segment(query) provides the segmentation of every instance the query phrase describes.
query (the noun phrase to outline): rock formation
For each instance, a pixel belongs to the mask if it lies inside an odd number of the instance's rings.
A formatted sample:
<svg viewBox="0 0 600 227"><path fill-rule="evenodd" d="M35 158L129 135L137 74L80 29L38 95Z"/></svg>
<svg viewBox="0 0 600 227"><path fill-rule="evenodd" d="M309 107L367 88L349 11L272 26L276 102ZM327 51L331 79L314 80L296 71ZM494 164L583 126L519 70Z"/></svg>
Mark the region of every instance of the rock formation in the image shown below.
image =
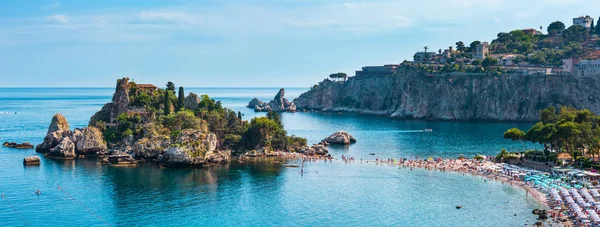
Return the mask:
<svg viewBox="0 0 600 227"><path fill-rule="evenodd" d="M29 156L25 158L24 157L23 164L26 165L40 165L41 163L41 161L39 157L34 155L30 156Z"/></svg>
<svg viewBox="0 0 600 227"><path fill-rule="evenodd" d="M288 100L285 97L284 99L285 91L282 87L274 98L274 99L267 103L261 101L256 98L252 99L247 106L249 108L253 108L257 112L275 111L280 112L296 112L297 109L295 103Z"/></svg>
<svg viewBox="0 0 600 227"><path fill-rule="evenodd" d="M20 144L13 142L9 142L7 141L3 143L3 146L10 148L25 149L31 149L35 147L31 144L27 142L25 142Z"/></svg>
<svg viewBox="0 0 600 227"><path fill-rule="evenodd" d="M106 143L103 139L102 133L96 127L90 126L83 129L75 129L74 134L76 142L76 149L78 154L87 155L103 155L107 152L107 147Z"/></svg>
<svg viewBox="0 0 600 227"><path fill-rule="evenodd" d="M53 117L47 133L42 143L36 146L36 152L43 153L47 156L52 157L71 159L76 157L78 154L83 155L103 155L107 149L106 142L104 141L102 133L96 128L92 126L81 129L70 130L66 118L57 112Z"/></svg>
<svg viewBox="0 0 600 227"><path fill-rule="evenodd" d="M324 139L324 141L330 144L343 144L345 145L355 143L357 142L355 138L347 132L343 131L336 132Z"/></svg>
<svg viewBox="0 0 600 227"><path fill-rule="evenodd" d="M193 110L197 110L198 108L198 106L201 101L201 100L199 96L195 94L190 92L188 96L184 99L184 106L186 109Z"/></svg>
<svg viewBox="0 0 600 227"><path fill-rule="evenodd" d="M47 156L60 158L69 159L74 159L76 156L75 149L75 145L71 140L69 137L64 137L59 144L46 153Z"/></svg>
<svg viewBox="0 0 600 227"><path fill-rule="evenodd" d="M138 140L134 143L133 148L134 153L136 158L141 159L154 159L158 158L160 154L164 153L164 152L170 145L170 138L164 136L154 135L150 137L145 137Z"/></svg>
<svg viewBox="0 0 600 227"><path fill-rule="evenodd" d="M129 78L122 78L117 81L116 89L111 102L104 105L101 110L94 114L90 119L90 125L95 125L98 121L102 121L108 123L112 122L121 114L126 112L130 108L129 103L129 93L130 87L129 82Z"/></svg>
<svg viewBox="0 0 600 227"><path fill-rule="evenodd" d="M61 142L63 138L67 137L72 136L72 132L70 131L69 126L67 122L65 117L59 113L56 113L53 117L43 142L36 146L36 152L43 153L49 152L53 148Z"/></svg>
<svg viewBox="0 0 600 227"><path fill-rule="evenodd" d="M436 119L449 120L485 120L508 121L538 121L539 111L550 106L569 106L588 109L600 115L600 77L584 77L571 74L545 75L529 75L513 74L495 75L456 73L430 75L415 67L402 65L394 75L352 77L342 84L325 80L293 101L299 110L346 111L384 115L400 118Z"/></svg>
<svg viewBox="0 0 600 227"><path fill-rule="evenodd" d="M257 107L258 106L263 106L265 103L261 101L256 98L253 98L249 103L247 106L249 108L253 108L253 109Z"/></svg>
<svg viewBox="0 0 600 227"><path fill-rule="evenodd" d="M230 160L230 152L220 151L217 148L219 143L215 134L203 132L204 131L198 130L186 129L181 132L173 145L171 145L159 159L159 163L160 163L166 166L183 167L187 167L198 166L206 164L221 164Z"/></svg>

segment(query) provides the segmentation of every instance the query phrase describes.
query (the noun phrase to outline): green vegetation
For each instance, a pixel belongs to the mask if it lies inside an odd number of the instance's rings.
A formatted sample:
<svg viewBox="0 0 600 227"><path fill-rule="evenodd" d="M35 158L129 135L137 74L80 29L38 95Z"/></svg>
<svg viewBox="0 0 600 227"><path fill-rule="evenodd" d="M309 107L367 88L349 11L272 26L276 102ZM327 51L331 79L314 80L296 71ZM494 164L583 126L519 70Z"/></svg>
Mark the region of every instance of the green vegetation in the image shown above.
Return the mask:
<svg viewBox="0 0 600 227"><path fill-rule="evenodd" d="M176 113L184 108L184 102L185 96L184 89L183 87L179 87L178 95L178 99L176 107Z"/></svg>
<svg viewBox="0 0 600 227"><path fill-rule="evenodd" d="M493 40L490 46L490 54L517 54L524 57L519 62L525 61L534 65L548 65L557 67L562 65L562 59L580 57L584 57L592 50L584 44L591 35L589 31L581 26L574 25L565 29L564 23L557 21L552 23L547 27L548 35L536 34L538 35L527 34L520 30L515 30L508 33L498 33L497 38Z"/></svg>
<svg viewBox="0 0 600 227"><path fill-rule="evenodd" d="M169 140L173 143L179 134L186 129L192 129L215 134L219 140L221 149L230 149L236 151L243 151L249 149L263 148L268 151L273 150L279 150L294 151L306 145L306 139L287 135L278 112L268 112L266 117L254 118L250 122L242 120L242 114L223 107L220 101L216 101L207 95L201 95L197 110L184 109L184 87L179 87L178 96L175 96L175 83L168 82L165 89L147 90L139 89L135 83L131 82L125 87L117 88L117 92L124 90L128 92L131 109L119 115L111 123L108 115L92 124L101 130L106 141L113 145L125 144L124 140L132 137L133 141L156 137ZM171 110L175 105L175 111Z"/></svg>
<svg viewBox="0 0 600 227"><path fill-rule="evenodd" d="M564 152L569 153L580 165L584 162L591 162L600 150L600 116L594 114L588 110L579 110L568 107L561 107L558 113L555 107L550 107L540 112L540 121L533 126L526 132L524 132L516 128L510 129L504 133L504 138L521 141L527 141L544 145L545 148L543 152L546 159L551 160L552 152L560 153Z"/></svg>

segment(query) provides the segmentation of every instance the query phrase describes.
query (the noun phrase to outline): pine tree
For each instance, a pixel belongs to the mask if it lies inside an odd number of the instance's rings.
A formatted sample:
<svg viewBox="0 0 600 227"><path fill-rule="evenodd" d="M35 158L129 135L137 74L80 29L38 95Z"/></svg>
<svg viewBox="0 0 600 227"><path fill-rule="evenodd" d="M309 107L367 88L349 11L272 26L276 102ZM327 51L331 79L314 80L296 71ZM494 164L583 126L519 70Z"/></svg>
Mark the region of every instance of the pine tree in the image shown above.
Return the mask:
<svg viewBox="0 0 600 227"><path fill-rule="evenodd" d="M241 121L242 120L242 116L241 111L238 111L238 117Z"/></svg>
<svg viewBox="0 0 600 227"><path fill-rule="evenodd" d="M185 98L184 89L183 87L179 87L178 96L178 102L176 108L176 110L177 112L184 108L184 100Z"/></svg>
<svg viewBox="0 0 600 227"><path fill-rule="evenodd" d="M169 96L170 92L167 90L165 91L164 102L164 115L170 115L171 111L170 106L171 108L171 103L170 94Z"/></svg>
<svg viewBox="0 0 600 227"><path fill-rule="evenodd" d="M596 34L595 33L596 29L595 28L594 21L592 20L589 33L590 33L590 35Z"/></svg>

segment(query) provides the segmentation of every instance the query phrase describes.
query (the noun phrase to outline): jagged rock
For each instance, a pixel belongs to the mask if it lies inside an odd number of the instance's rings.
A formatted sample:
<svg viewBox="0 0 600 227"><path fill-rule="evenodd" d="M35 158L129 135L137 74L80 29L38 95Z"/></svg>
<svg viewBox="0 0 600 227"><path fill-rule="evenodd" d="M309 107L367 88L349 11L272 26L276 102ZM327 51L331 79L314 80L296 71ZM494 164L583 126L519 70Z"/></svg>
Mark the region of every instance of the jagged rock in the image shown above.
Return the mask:
<svg viewBox="0 0 600 227"><path fill-rule="evenodd" d="M68 122L64 116L57 112L53 117L43 142L36 146L36 152L43 153L49 152L53 148L59 144L65 137L72 137L72 132L70 131ZM72 141L75 138L71 138Z"/></svg>
<svg viewBox="0 0 600 227"><path fill-rule="evenodd" d="M78 154L89 155L103 155L107 152L107 147L106 143L103 138L101 131L95 127L91 126L82 129L75 129L74 135L76 142L76 150Z"/></svg>
<svg viewBox="0 0 600 227"><path fill-rule="evenodd" d="M133 146L133 150L135 155L135 158L140 159L154 159L158 158L159 154L162 154L170 145L170 138L166 136L159 136L157 135L150 138L146 137L140 139L135 142Z"/></svg>
<svg viewBox="0 0 600 227"><path fill-rule="evenodd" d="M190 92L188 96L184 99L184 105L186 109L193 110L197 110L198 108L199 102L200 104L201 100L199 96L195 94Z"/></svg>
<svg viewBox="0 0 600 227"><path fill-rule="evenodd" d="M219 142L215 134L203 132L204 131L198 130L186 129L181 132L176 140L175 144L171 145L165 152L159 160L160 163L166 166L183 167L197 166L205 164L220 164L229 161L230 157L230 152L217 151L217 147Z"/></svg>
<svg viewBox="0 0 600 227"><path fill-rule="evenodd" d="M23 164L26 165L40 165L41 163L41 161L39 157L34 155L33 156L29 156L25 158L24 159Z"/></svg>
<svg viewBox="0 0 600 227"><path fill-rule="evenodd" d="M327 143L332 144L349 144L356 143L356 139L351 135L349 133L342 130L343 131L336 132L324 139Z"/></svg>
<svg viewBox="0 0 600 227"><path fill-rule="evenodd" d="M75 145L68 136L62 139L62 140L57 146L53 148L48 152L46 154L47 156L68 159L72 159L76 157L75 149Z"/></svg>
<svg viewBox="0 0 600 227"><path fill-rule="evenodd" d="M129 82L129 78L125 77L117 81L117 85L111 102L104 105L101 110L94 114L90 119L89 125L95 125L99 121L103 121L107 123L111 123L121 114L126 112L129 108L129 93L130 87Z"/></svg>
<svg viewBox="0 0 600 227"><path fill-rule="evenodd" d="M70 127L66 119L62 114L58 113L54 115L48 129L47 134L52 132L59 131L69 131L70 129Z"/></svg>
<svg viewBox="0 0 600 227"><path fill-rule="evenodd" d="M25 149L31 149L35 147L31 144L27 142L20 144L13 142L9 142L7 141L3 143L3 146L10 148Z"/></svg>
<svg viewBox="0 0 600 227"><path fill-rule="evenodd" d="M295 112L297 109L295 104L284 98L285 91L282 87L271 102L265 103L255 98L251 100L247 107L252 108L257 112L277 111L278 112Z"/></svg>
<svg viewBox="0 0 600 227"><path fill-rule="evenodd" d="M263 106L265 103L261 101L256 98L253 98L249 103L247 106L249 108L256 108L258 106Z"/></svg>
<svg viewBox="0 0 600 227"><path fill-rule="evenodd" d="M600 115L600 76L581 76L567 73L555 75L525 75L519 74L485 75L469 73L453 73L431 75L417 67L401 66L395 74L387 76L351 77L343 84L327 80L321 82L313 89L300 95L294 102L299 110L308 110L345 111L385 115L400 118L436 119L449 120L488 120L511 121L539 121L539 111L550 106L569 106L579 109L587 109Z"/></svg>

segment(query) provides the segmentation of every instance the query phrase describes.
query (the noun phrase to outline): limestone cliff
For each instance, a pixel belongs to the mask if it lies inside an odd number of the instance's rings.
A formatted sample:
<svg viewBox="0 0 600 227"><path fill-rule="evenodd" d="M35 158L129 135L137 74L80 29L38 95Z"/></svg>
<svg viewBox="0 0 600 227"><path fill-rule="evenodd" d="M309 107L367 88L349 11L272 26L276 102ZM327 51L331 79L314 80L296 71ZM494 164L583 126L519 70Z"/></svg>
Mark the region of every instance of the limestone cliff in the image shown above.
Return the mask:
<svg viewBox="0 0 600 227"><path fill-rule="evenodd" d="M336 82L325 80L309 91L302 94L294 102L299 110L349 111L387 115L391 117L451 120L486 120L509 121L537 121L539 111L549 106L571 106L577 108L586 108L596 113L600 113L600 77L583 77L570 74L550 75L528 75L514 74L494 75L457 73L434 75L428 74L414 67L405 66L399 68L394 75L380 76L351 77L345 82Z"/></svg>

